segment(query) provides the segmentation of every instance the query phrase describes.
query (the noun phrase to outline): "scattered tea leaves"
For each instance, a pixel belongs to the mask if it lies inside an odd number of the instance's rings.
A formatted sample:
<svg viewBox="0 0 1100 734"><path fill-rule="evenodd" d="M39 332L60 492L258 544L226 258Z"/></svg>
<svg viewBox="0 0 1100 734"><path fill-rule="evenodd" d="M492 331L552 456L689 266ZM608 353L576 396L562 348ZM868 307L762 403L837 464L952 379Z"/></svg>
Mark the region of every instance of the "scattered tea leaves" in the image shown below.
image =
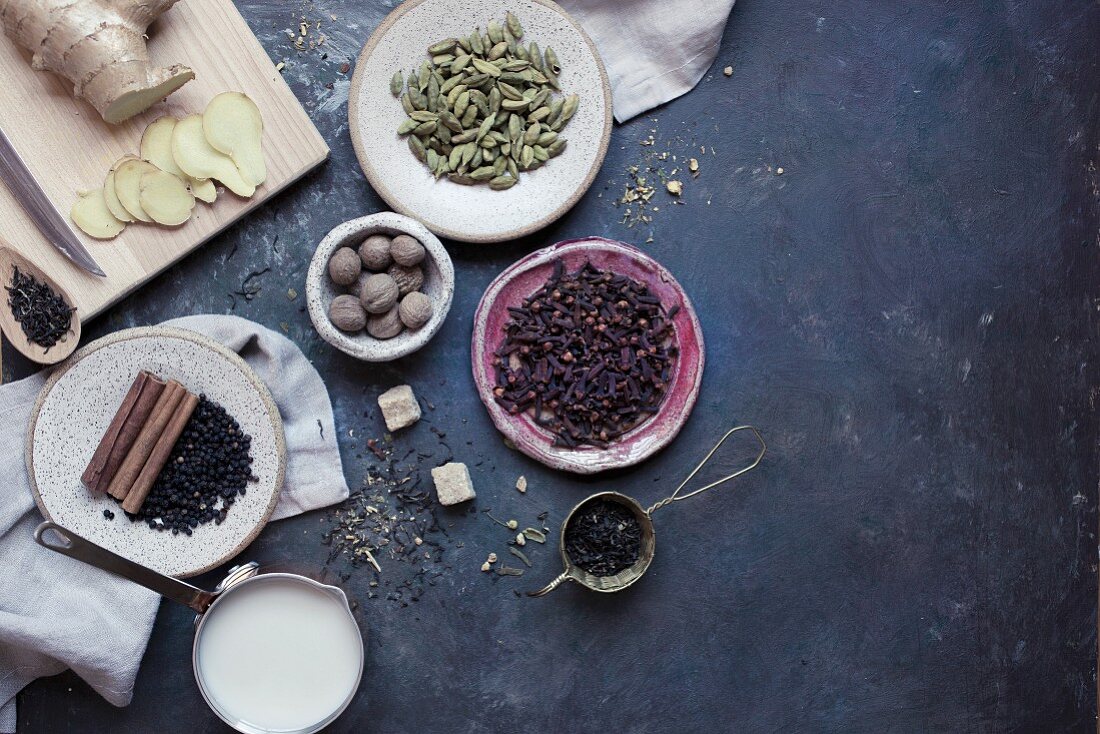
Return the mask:
<svg viewBox="0 0 1100 734"><path fill-rule="evenodd" d="M527 567L532 567L532 563L525 554L521 551L514 547L509 547L509 552L513 555L520 559Z"/></svg>
<svg viewBox="0 0 1100 734"><path fill-rule="evenodd" d="M524 572L523 569L510 567L505 565L497 569L497 574L501 576L522 576Z"/></svg>
<svg viewBox="0 0 1100 734"><path fill-rule="evenodd" d="M523 532L527 539L542 544L546 543L546 535L538 529L528 527Z"/></svg>

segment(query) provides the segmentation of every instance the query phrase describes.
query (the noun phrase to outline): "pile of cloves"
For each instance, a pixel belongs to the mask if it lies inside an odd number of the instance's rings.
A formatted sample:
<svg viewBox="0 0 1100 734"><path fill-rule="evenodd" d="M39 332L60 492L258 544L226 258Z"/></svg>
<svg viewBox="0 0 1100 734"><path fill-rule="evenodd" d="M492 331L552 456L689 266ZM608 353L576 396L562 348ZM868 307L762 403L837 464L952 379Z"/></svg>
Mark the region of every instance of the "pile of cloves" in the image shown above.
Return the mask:
<svg viewBox="0 0 1100 734"><path fill-rule="evenodd" d="M673 322L679 306L666 310L658 297L644 284L587 262L575 273L566 273L564 261L557 260L547 283L518 307L510 307L504 338L492 359L497 383L493 393L498 404L514 415L529 410L538 424L554 434L554 445L572 448L587 445L604 448L658 410L667 390L678 350Z"/></svg>

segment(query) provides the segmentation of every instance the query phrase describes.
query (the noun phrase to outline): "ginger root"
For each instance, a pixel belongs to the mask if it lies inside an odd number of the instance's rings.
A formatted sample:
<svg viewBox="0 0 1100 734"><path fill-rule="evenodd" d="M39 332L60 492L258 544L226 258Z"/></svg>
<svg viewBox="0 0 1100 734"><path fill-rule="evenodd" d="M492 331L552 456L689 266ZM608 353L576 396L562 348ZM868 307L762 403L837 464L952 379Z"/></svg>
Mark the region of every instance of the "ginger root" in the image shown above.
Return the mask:
<svg viewBox="0 0 1100 734"><path fill-rule="evenodd" d="M157 66L149 60L145 39L147 27L178 0L0 0L0 20L7 35L33 54L31 64L34 69L52 71L73 82L73 96L87 100L108 123L116 124L142 112L194 78L194 71L183 65Z"/></svg>

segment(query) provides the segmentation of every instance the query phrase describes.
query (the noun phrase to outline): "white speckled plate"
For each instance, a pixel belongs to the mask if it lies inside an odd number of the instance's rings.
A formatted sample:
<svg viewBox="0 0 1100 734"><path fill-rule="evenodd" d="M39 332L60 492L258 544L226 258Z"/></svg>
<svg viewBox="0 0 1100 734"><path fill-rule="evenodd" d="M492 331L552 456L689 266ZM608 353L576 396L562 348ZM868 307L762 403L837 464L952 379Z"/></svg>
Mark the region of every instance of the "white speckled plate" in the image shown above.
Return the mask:
<svg viewBox="0 0 1100 734"><path fill-rule="evenodd" d="M278 499L285 472L285 444L281 418L267 388L238 355L196 332L177 328L149 327L123 330L85 346L58 368L43 387L31 417L26 446L28 471L37 504L43 515L96 544L163 573L180 577L194 576L222 564L243 550L264 527ZM210 522L195 529L191 537L153 530L142 522L130 522L112 497L92 495L79 479L136 374L143 369L178 381L195 394L201 393L224 406L252 439L253 471L260 481L249 484L246 495L239 497L220 526ZM107 508L116 514L110 522L102 514Z"/></svg>
<svg viewBox="0 0 1100 734"><path fill-rule="evenodd" d="M373 33L358 58L352 81L349 102L350 133L358 160L373 188L394 210L420 220L437 235L468 242L496 242L518 238L548 225L569 210L589 188L606 154L612 123L611 94L605 70L591 39L561 7L548 0L409 0L393 11ZM406 75L427 59L426 46L450 36L468 35L476 25L484 31L490 19L502 21L509 10L519 16L524 28L523 42L553 47L561 62L560 82L563 92L579 94L579 110L561 133L569 142L564 151L538 170L522 173L519 183L505 191L494 191L483 185L465 186L446 180L435 181L425 165L416 160L396 130L406 116L400 102L390 94L389 85L394 72L401 69Z"/></svg>

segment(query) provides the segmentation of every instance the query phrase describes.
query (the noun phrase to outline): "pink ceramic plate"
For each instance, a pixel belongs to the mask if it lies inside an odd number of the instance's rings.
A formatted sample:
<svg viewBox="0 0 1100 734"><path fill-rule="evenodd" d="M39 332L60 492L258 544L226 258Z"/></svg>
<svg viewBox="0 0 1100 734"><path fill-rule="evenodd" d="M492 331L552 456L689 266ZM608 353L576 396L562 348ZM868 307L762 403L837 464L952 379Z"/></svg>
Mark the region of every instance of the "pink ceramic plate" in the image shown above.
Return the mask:
<svg viewBox="0 0 1100 734"><path fill-rule="evenodd" d="M480 396L497 428L523 453L551 467L584 474L633 465L647 458L669 444L676 436L689 416L698 396L705 361L703 336L695 311L680 285L666 269L639 250L620 242L594 237L562 242L532 253L509 267L496 278L483 295L475 315L471 350L473 374ZM677 305L681 308L674 318L680 352L673 369L668 391L659 411L605 449L593 447L568 448L554 446L552 434L536 424L529 413L511 415L494 401L492 391L496 383L491 359L503 339L509 307L520 306L523 300L539 289L551 275L553 263L563 257L567 271L576 271L587 260L597 267L623 274L647 284L668 310Z"/></svg>

